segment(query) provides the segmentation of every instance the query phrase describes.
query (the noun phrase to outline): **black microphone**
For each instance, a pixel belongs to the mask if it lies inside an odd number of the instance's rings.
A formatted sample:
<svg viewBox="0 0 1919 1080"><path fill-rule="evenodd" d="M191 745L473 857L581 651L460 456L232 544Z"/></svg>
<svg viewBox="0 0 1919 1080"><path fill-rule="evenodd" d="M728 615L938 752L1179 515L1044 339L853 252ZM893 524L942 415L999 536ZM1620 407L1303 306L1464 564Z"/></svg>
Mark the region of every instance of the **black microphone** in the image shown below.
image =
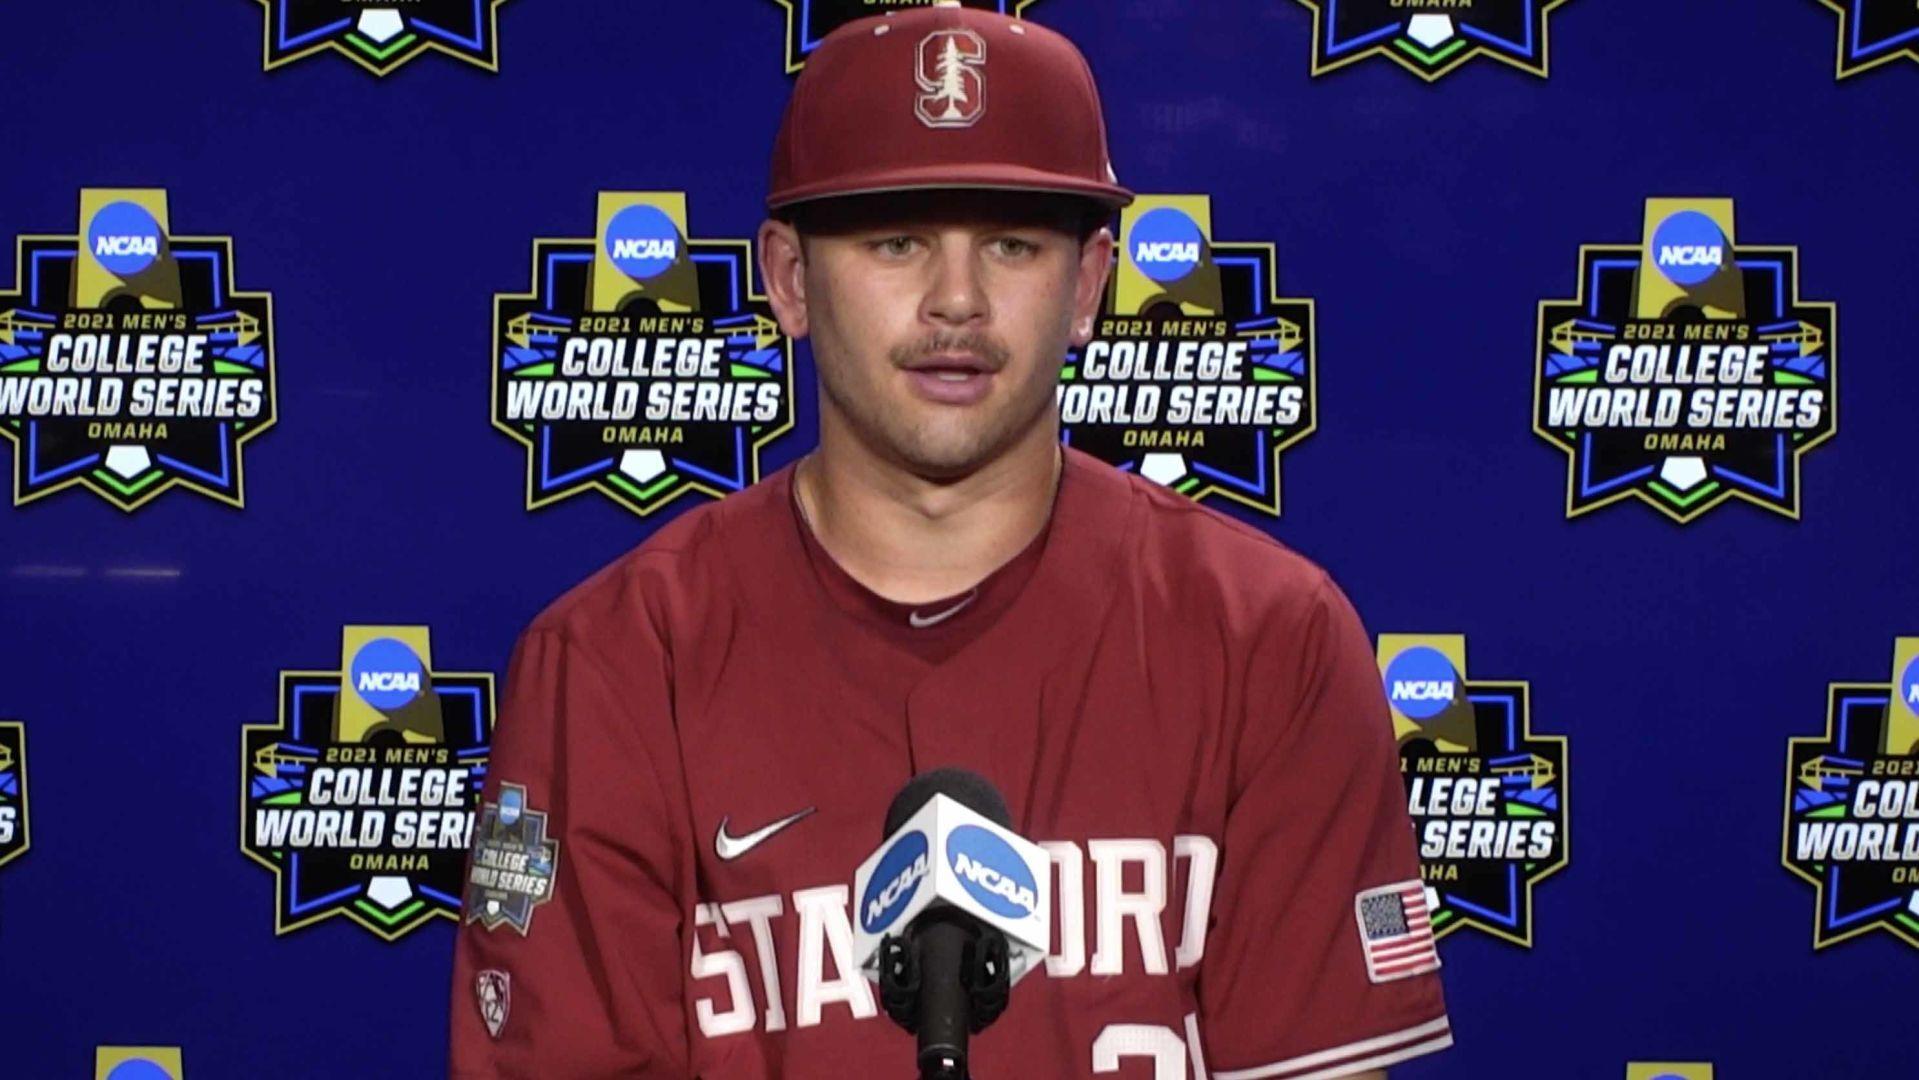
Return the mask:
<svg viewBox="0 0 1919 1080"><path fill-rule="evenodd" d="M921 1080L969 1080L968 1045L970 1035L982 1030L1003 1012L1010 989L1006 934L954 906L934 906L913 920L899 937L889 937L882 943L880 957L880 994L890 1017L917 1036L917 1058ZM889 806L882 838L889 838L936 795L946 795L1011 833L1010 813L1002 796L986 778L962 768L941 768L917 776L904 787Z"/></svg>

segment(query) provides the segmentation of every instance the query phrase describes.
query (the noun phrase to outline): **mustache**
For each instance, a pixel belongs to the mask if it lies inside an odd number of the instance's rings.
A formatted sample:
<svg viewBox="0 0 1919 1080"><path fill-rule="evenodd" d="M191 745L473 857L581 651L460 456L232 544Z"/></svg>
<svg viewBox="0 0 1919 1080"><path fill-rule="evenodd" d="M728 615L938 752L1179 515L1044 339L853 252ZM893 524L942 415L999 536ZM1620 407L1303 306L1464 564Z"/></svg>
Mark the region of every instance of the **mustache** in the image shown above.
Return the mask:
<svg viewBox="0 0 1919 1080"><path fill-rule="evenodd" d="M895 346L889 350L889 357L896 366L903 367L932 356L950 353L969 353L983 358L996 370L1003 369L1010 361L1011 351L1005 345L982 333L934 336L916 344Z"/></svg>

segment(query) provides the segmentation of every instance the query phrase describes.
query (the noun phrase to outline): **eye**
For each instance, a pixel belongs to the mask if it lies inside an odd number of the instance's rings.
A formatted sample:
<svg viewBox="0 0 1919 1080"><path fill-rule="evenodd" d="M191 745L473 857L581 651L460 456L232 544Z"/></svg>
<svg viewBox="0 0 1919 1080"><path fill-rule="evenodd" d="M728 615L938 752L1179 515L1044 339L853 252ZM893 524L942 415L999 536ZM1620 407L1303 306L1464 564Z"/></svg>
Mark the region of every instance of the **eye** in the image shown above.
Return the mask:
<svg viewBox="0 0 1919 1080"><path fill-rule="evenodd" d="M871 247L880 254L889 257L903 257L913 252L917 243L916 239L910 236L902 235L897 235L883 238L872 242Z"/></svg>
<svg viewBox="0 0 1919 1080"><path fill-rule="evenodd" d="M1030 256L1038 252L1040 246L1029 239L1013 236L1004 236L996 239L993 244L1000 255L1011 258L1022 258Z"/></svg>

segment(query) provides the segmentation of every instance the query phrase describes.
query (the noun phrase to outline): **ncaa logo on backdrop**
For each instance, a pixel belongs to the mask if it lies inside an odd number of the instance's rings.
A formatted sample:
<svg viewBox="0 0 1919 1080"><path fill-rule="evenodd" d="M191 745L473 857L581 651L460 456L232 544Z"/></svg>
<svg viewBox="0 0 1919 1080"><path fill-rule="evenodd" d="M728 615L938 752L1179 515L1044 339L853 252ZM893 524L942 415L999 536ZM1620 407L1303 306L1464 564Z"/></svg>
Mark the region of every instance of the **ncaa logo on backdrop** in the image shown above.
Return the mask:
<svg viewBox="0 0 1919 1080"><path fill-rule="evenodd" d="M264 68L269 71L314 54L329 51L341 54L372 74L385 76L412 59L428 53L441 53L491 72L498 69L497 12L504 0L381 0L258 0L264 9Z"/></svg>
<svg viewBox="0 0 1919 1080"><path fill-rule="evenodd" d="M1683 524L1734 498L1796 520L1800 512L1800 459L1836 433L1836 305L1798 297L1798 248L1737 244L1731 199L1647 199L1641 244L1581 246L1576 300L1544 300L1539 305L1534 376L1534 431L1567 455L1567 515L1572 518L1630 497Z"/></svg>
<svg viewBox="0 0 1919 1080"><path fill-rule="evenodd" d="M1816 950L1879 929L1919 949L1919 636L1895 638L1888 682L1877 683L1834 682L1828 686L1824 735L1788 740L1783 853L1786 869L1814 886L1813 943Z"/></svg>
<svg viewBox="0 0 1919 1080"><path fill-rule="evenodd" d="M1212 240L1210 197L1202 195L1142 195L1121 214L1116 268L1089 344L1068 351L1057 394L1064 442L1197 500L1227 500L1277 516L1280 510L1280 456L1312 432L1316 424L1315 302L1279 297L1273 244Z"/></svg>
<svg viewBox="0 0 1919 1080"><path fill-rule="evenodd" d="M281 671L277 723L242 727L242 853L275 873L275 929L283 935L337 915L349 918L384 940L393 941L435 918L459 918L464 867L487 765L494 712L492 675L434 669L428 629L420 626L348 626L343 631L340 663L336 669Z"/></svg>
<svg viewBox="0 0 1919 1080"><path fill-rule="evenodd" d="M780 332L765 298L757 293L750 240L688 240L685 194L676 192L602 192L595 238L538 240L533 243L532 291L495 295L492 423L526 450L526 507L534 509L595 491L642 517L687 494L720 498L759 480L761 451L793 427L792 343Z"/></svg>
<svg viewBox="0 0 1919 1080"><path fill-rule="evenodd" d="M1533 734L1530 724L1530 685L1525 682L1468 678L1464 635L1381 634L1376 655L1390 706L1434 933L1439 938L1466 927L1529 949L1533 944L1533 886L1563 869L1568 863L1567 738Z"/></svg>
<svg viewBox="0 0 1919 1080"><path fill-rule="evenodd" d="M78 486L129 513L178 487L235 507L244 506L242 447L276 422L272 305L269 294L235 290L231 237L174 235L170 230L167 193L159 189L83 189L80 194L80 226L74 235L24 235L18 239L15 292L0 292L0 434L13 445L13 501L17 506Z"/></svg>
<svg viewBox="0 0 1919 1080"><path fill-rule="evenodd" d="M1838 37L1836 77L1842 79L1898 60L1919 61L1919 6L1902 0L1816 0L1838 14Z"/></svg>
<svg viewBox="0 0 1919 1080"><path fill-rule="evenodd" d="M95 1080L185 1080L181 1049L177 1047L139 1046L96 1046Z"/></svg>
<svg viewBox="0 0 1919 1080"><path fill-rule="evenodd" d="M24 854L30 848L30 829L24 723L19 721L0 721L0 867Z"/></svg>
<svg viewBox="0 0 1919 1080"><path fill-rule="evenodd" d="M1312 75L1319 76L1371 57L1385 57L1431 82L1452 72L1475 57L1485 57L1545 78L1548 73L1548 15L1566 0L1298 0L1313 11Z"/></svg>
<svg viewBox="0 0 1919 1080"><path fill-rule="evenodd" d="M841 26L861 18L918 7L932 6L935 0L841 0L773 0L785 13L785 70L793 75L803 68L807 58L826 36ZM962 0L962 6L1019 17L1039 0ZM930 72L936 72L939 59L937 55L929 61L923 57L919 75L924 93L933 93L935 88L925 85ZM960 63L967 63L964 42L956 42L953 50ZM945 54L945 43L941 41L939 52ZM922 42L922 55L927 46Z"/></svg>

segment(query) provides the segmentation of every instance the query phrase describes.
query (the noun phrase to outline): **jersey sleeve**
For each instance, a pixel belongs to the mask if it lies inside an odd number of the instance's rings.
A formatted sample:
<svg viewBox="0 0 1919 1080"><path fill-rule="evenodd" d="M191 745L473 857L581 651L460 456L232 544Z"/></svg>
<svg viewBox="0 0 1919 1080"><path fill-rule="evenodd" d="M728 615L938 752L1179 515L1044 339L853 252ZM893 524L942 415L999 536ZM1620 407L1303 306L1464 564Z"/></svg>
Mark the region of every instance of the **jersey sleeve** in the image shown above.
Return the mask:
<svg viewBox="0 0 1919 1080"><path fill-rule="evenodd" d="M1224 833L1214 914L1199 978L1200 1031L1213 1080L1318 1080L1381 1068L1452 1044L1390 716L1367 634L1345 596L1322 575L1313 602L1256 646L1247 677L1247 710Z"/></svg>
<svg viewBox="0 0 1919 1080"><path fill-rule="evenodd" d="M468 865L462 922L457 935L451 990L450 1073L454 1080L563 1080L608 1077L684 1080L690 1074L682 998L684 884L690 880L690 857L674 842L669 787L645 741L643 720L658 728L669 707L669 664L657 639L620 640L617 669L565 631L535 625L515 645Z"/></svg>

